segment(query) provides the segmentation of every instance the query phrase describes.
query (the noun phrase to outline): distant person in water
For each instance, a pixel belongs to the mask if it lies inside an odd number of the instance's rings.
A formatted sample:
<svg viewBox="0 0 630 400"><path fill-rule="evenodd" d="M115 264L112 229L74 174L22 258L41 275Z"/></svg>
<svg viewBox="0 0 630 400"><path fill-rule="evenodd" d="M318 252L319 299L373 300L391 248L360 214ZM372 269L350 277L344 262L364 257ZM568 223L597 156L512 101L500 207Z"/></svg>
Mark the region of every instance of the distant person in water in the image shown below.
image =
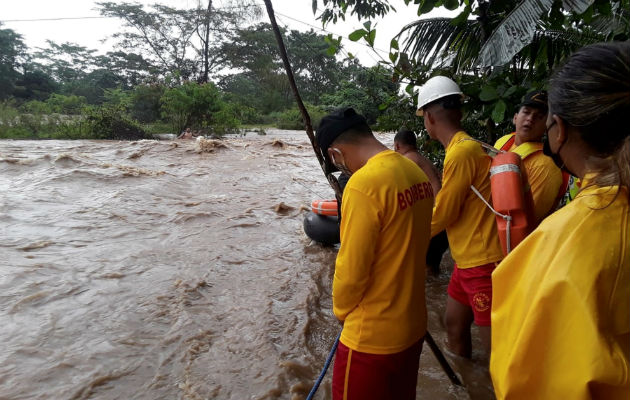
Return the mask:
<svg viewBox="0 0 630 400"><path fill-rule="evenodd" d="M194 135L193 134L190 128L188 128L180 134L177 138L178 139L192 139Z"/></svg>
<svg viewBox="0 0 630 400"><path fill-rule="evenodd" d="M414 132L407 130L401 130L394 136L394 150L413 161L422 169L427 176L435 194L437 194L441 188L441 178L438 170L431 161L419 153L417 146L417 138ZM442 256L449 246L447 235L445 230L440 233L432 237L427 254L426 260L427 266L434 275L439 275Z"/></svg>
<svg viewBox="0 0 630 400"><path fill-rule="evenodd" d="M333 284L333 312L343 326L334 364L332 386L333 400L394 399L401 400L415 400L419 361L426 329L427 315L425 300L425 260L429 239L433 192L426 176L412 161L389 149L375 138L364 117L349 108L328 115L322 119L317 131L316 139L329 171L343 171L349 178L343 193L342 215L340 231L341 245L337 256Z"/></svg>

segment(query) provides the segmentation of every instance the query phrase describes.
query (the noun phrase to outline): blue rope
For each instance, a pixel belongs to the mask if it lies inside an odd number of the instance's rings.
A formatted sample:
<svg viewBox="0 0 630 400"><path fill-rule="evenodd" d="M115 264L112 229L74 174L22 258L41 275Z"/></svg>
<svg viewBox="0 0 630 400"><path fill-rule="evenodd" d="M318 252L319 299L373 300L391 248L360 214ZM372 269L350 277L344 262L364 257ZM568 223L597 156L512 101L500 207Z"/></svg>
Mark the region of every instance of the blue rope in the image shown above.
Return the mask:
<svg viewBox="0 0 630 400"><path fill-rule="evenodd" d="M312 400L312 399L321 383L329 367L333 357L336 351L340 338L341 332L337 337L331 350L328 356L324 366L318 378L310 392L305 400Z"/></svg>

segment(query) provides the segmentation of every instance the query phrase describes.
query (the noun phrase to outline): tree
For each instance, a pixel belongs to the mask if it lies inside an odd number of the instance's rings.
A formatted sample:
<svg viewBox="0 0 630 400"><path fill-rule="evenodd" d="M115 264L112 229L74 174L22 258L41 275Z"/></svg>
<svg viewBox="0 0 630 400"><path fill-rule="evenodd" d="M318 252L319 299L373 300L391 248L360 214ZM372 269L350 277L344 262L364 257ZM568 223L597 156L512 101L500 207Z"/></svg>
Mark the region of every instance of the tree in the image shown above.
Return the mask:
<svg viewBox="0 0 630 400"><path fill-rule="evenodd" d="M13 92L16 81L21 77L19 70L21 62L21 55L25 53L26 48L21 35L10 29L0 29L0 100L8 98Z"/></svg>
<svg viewBox="0 0 630 400"><path fill-rule="evenodd" d="M236 96L244 104L257 108L266 113L287 108L293 104L290 89L275 39L270 24L263 23L237 30L221 49L226 54L227 64L230 68L242 71L237 74L225 77L221 82L222 88ZM305 101L315 104L320 103L322 96L333 93L341 87L341 81L352 80L356 70L356 63L348 60L341 62L334 55L328 54L325 36L317 34L313 31L304 32L280 30L280 34L286 38L287 51L295 78L297 84Z"/></svg>
<svg viewBox="0 0 630 400"><path fill-rule="evenodd" d="M357 67L355 74L341 84L341 88L332 94L323 96L322 101L327 105L335 108L348 107L352 107L365 116L369 124L374 124L382 113L381 105L385 104L397 95L398 85L390 80L391 71L379 65L369 68Z"/></svg>
<svg viewBox="0 0 630 400"><path fill-rule="evenodd" d="M132 117L137 120L144 123L154 122L160 118L161 105L160 100L164 93L165 87L161 85L154 84L150 85L141 85L135 86L131 94L130 103L130 112Z"/></svg>
<svg viewBox="0 0 630 400"><path fill-rule="evenodd" d="M630 0L524 0L520 1L414 0L418 15L424 15L437 6L453 10L460 9L460 14L454 18L421 19L408 25L391 41L390 62L394 70L394 79L406 78L410 83L406 90L411 94L415 86L421 84L433 74L453 75L470 99L467 116L483 124L470 124L474 127L486 126L485 139L493 142L495 134L495 123L501 123L499 129L507 129L511 109L527 89L544 87L552 69L576 49L590 43L609 40L627 40L630 32ZM369 21L350 35L351 40L364 40L373 45L376 32L371 26L370 19L386 14L392 9L388 1L357 0L348 2L341 0L325 0L326 9L321 16L324 23L333 22L349 12ZM412 0L404 0L408 7Z"/></svg>
<svg viewBox="0 0 630 400"><path fill-rule="evenodd" d="M31 68L40 69L56 80L57 82L67 84L84 78L92 68L96 50L68 42L60 44L47 40L48 48L40 48L33 56L33 63Z"/></svg>
<svg viewBox="0 0 630 400"><path fill-rule="evenodd" d="M188 82L180 86L167 89L161 99L162 109L163 116L172 123L175 132L180 132L187 127L195 127L199 128L212 126L213 122L214 114L220 112L224 106L220 93L217 87L211 83L199 84L192 82Z"/></svg>
<svg viewBox="0 0 630 400"><path fill-rule="evenodd" d="M244 96L245 104L256 108L265 113L286 109L292 105L292 98L289 83L286 78L274 36L269 24L261 23L248 28L237 29L231 37L223 46L221 51L226 55L226 66L240 71L237 75L223 79L221 85L226 91Z"/></svg>
<svg viewBox="0 0 630 400"><path fill-rule="evenodd" d="M159 69L149 61L145 59L142 55L135 53L126 53L122 51L113 51L101 56L97 56L94 61L95 67L101 69L110 71L118 76L123 83L123 87L130 89L138 85L147 83L156 82Z"/></svg>
<svg viewBox="0 0 630 400"><path fill-rule="evenodd" d="M44 101L53 93L59 90L59 86L55 80L42 70L27 70L15 83L15 87L13 93L14 97L23 101L33 100Z"/></svg>
<svg viewBox="0 0 630 400"><path fill-rule="evenodd" d="M212 7L212 0L203 7L200 0L196 9L179 9L157 4L152 5L150 10L145 10L143 5L125 2L121 3L107 2L97 3L102 15L120 18L130 30L114 34L120 48L140 53L144 59L151 63L163 77L169 77L176 82L183 82L189 80L208 81L210 73L223 63L223 54L218 51L223 40L230 30L247 21L252 14L256 14L257 7L253 4L233 5L218 9Z"/></svg>

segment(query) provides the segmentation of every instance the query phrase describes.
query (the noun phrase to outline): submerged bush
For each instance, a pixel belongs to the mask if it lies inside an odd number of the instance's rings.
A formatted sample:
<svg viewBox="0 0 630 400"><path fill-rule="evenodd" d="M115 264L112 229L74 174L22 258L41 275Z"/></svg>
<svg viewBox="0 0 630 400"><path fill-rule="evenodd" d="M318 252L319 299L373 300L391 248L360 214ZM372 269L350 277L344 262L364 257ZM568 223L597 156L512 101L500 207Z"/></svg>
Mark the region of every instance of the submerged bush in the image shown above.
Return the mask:
<svg viewBox="0 0 630 400"><path fill-rule="evenodd" d="M279 129L298 130L304 130L305 128L301 113L296 105L293 109L287 110L281 113L275 113L276 120L276 124ZM312 129L317 129L321 120L328 112L321 107L308 104L305 104L311 120Z"/></svg>
<svg viewBox="0 0 630 400"><path fill-rule="evenodd" d="M87 114L85 122L86 134L95 139L129 140L147 139L151 137L141 128L137 122L132 120L126 116L121 106L108 106L104 107L90 108L86 109Z"/></svg>

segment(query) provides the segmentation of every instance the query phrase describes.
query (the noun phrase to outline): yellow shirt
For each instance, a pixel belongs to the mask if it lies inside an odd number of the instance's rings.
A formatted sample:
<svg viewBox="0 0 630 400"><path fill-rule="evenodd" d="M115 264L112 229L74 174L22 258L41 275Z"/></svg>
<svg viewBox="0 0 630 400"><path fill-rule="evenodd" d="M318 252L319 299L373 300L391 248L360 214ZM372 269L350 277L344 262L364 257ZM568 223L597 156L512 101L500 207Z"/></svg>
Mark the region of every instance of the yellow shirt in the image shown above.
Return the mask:
<svg viewBox="0 0 630 400"><path fill-rule="evenodd" d="M616 197L617 187L601 187L591 186L582 190L574 201L545 219L493 272L492 331L492 345L490 369L497 399L603 399L610 400L630 398L629 362L630 358L630 213L628 201L628 191L624 189Z"/></svg>
<svg viewBox="0 0 630 400"><path fill-rule="evenodd" d="M446 147L442 184L442 189L437 194L431 226L432 237L446 228L448 239L452 255L459 268L470 268L501 260L503 256L497 230L495 216L470 188L472 184L488 201L491 197L489 171L491 159L482 149L480 145L474 141L464 132L457 132Z"/></svg>
<svg viewBox="0 0 630 400"><path fill-rule="evenodd" d="M519 154L523 160L523 166L526 171L532 192L534 203L534 212L537 224L549 214L557 199L562 185L562 171L554 164L553 160L542 153L542 143L525 142L518 146L514 143L510 148L509 151ZM501 138L495 143L495 147L500 148L500 144L505 142L505 139L512 137L514 133Z"/></svg>
<svg viewBox="0 0 630 400"><path fill-rule="evenodd" d="M337 258L333 284L333 310L338 319L345 321L340 341L353 350L376 354L390 354L402 351L418 341L426 333L425 275L426 265L425 258L428 247L433 193L427 177L414 162L391 150L385 150L370 158L366 164L352 175L343 192L341 225L340 229L341 245Z"/></svg>

